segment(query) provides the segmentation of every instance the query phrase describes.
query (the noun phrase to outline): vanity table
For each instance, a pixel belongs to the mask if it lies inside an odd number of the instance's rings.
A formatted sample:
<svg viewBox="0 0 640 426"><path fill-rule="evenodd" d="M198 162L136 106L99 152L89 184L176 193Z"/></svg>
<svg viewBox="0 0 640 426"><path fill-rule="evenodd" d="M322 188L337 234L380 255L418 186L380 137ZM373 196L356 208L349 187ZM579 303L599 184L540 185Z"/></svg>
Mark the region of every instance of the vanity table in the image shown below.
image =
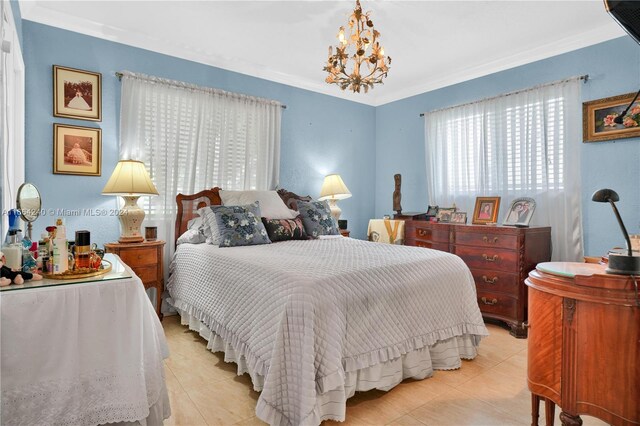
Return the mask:
<svg viewBox="0 0 640 426"><path fill-rule="evenodd" d="M563 425L582 425L581 414L594 416L612 425L640 425L640 303L635 284L640 285L640 277L605 274L605 265L585 263L550 262L538 264L525 281L529 289L528 386L532 394L532 425L538 425L538 407L541 400L545 400L547 425L553 424L555 404L563 408L560 417Z"/></svg>
<svg viewBox="0 0 640 426"><path fill-rule="evenodd" d="M159 424L171 414L163 371L163 359L168 357L168 349L162 327L138 277L114 254L106 254L105 259L112 263L112 270L104 275L84 279L27 281L22 285L11 285L0 289L0 322L2 326L0 372L2 378L0 424L73 424L94 425L122 422L138 422L149 425Z"/></svg>

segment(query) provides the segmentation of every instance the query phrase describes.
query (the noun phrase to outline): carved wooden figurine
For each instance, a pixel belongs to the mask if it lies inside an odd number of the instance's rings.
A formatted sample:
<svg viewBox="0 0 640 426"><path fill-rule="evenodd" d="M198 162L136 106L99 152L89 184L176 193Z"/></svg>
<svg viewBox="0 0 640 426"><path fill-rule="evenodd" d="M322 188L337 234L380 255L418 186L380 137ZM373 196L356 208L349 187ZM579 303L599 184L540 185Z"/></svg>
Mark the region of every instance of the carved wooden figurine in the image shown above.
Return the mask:
<svg viewBox="0 0 640 426"><path fill-rule="evenodd" d="M393 194L393 209L396 213L396 214L400 215L402 210L401 203L401 174L395 174L394 176L395 184L395 188Z"/></svg>

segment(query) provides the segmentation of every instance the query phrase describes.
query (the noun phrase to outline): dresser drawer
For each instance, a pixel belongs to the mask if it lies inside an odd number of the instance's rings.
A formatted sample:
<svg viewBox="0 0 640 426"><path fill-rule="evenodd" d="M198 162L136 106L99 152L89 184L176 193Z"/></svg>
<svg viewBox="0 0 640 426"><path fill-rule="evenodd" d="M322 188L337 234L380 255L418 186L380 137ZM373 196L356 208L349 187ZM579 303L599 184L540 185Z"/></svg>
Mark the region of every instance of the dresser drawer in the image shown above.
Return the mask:
<svg viewBox="0 0 640 426"><path fill-rule="evenodd" d="M517 317L517 299L506 295L490 292L478 291L477 298L480 309L483 314L487 314L489 316L494 316L508 318L512 319Z"/></svg>
<svg viewBox="0 0 640 426"><path fill-rule="evenodd" d="M521 285L518 280L518 274L510 273L502 271L474 268L471 271L475 281L478 291L487 291L504 293L518 297Z"/></svg>
<svg viewBox="0 0 640 426"><path fill-rule="evenodd" d="M141 248L137 249L132 249L120 250L119 255L123 262L129 266L154 265L158 264L157 249L155 248Z"/></svg>
<svg viewBox="0 0 640 426"><path fill-rule="evenodd" d="M152 283L158 280L158 270L157 266L148 266L144 267L132 267L132 269L136 275L140 278L142 282L146 284L148 283Z"/></svg>
<svg viewBox="0 0 640 426"><path fill-rule="evenodd" d="M405 229L405 239L415 239L424 240L435 241L448 244L449 240L449 231L448 227L431 227L428 225L417 225L409 226Z"/></svg>
<svg viewBox="0 0 640 426"><path fill-rule="evenodd" d="M518 238L517 235L493 234L489 232L485 233L465 232L456 232L455 244L459 244L491 248L491 247L500 248L513 249L517 247L517 242Z"/></svg>
<svg viewBox="0 0 640 426"><path fill-rule="evenodd" d="M412 238L405 240L405 245L433 249L448 252L449 250L449 246L448 242L444 243L442 242L437 242L418 240Z"/></svg>
<svg viewBox="0 0 640 426"><path fill-rule="evenodd" d="M471 269L479 268L515 272L519 272L518 263L518 256L516 251L510 250L491 248L483 248L459 245L455 245L453 253L460 256Z"/></svg>

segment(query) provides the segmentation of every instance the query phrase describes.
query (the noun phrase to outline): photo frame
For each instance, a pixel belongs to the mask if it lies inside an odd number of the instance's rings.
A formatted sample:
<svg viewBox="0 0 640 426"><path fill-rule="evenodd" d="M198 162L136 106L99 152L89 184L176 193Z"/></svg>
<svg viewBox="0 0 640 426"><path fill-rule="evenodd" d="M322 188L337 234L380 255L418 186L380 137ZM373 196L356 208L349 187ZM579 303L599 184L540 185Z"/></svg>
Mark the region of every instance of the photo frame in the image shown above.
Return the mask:
<svg viewBox="0 0 640 426"><path fill-rule="evenodd" d="M100 73L54 65L53 68L53 116L58 117L70 118L94 121L102 121L102 111L101 107L102 97L102 77Z"/></svg>
<svg viewBox="0 0 640 426"><path fill-rule="evenodd" d="M636 101L624 116L622 124L617 124L613 120L623 112L634 98L635 93L621 95L595 100L583 103L583 142L594 142L614 140L625 138L640 137L640 100Z"/></svg>
<svg viewBox="0 0 640 426"><path fill-rule="evenodd" d="M439 208L438 206L433 206L429 205L426 214L426 216L430 216L433 217L437 216L437 215Z"/></svg>
<svg viewBox="0 0 640 426"><path fill-rule="evenodd" d="M436 216L438 222L446 223L450 223L452 215L456 212L456 208L454 207L442 208L444 207L439 207Z"/></svg>
<svg viewBox="0 0 640 426"><path fill-rule="evenodd" d="M465 212L454 212L451 217L450 223L459 224L466 224L467 222L467 213Z"/></svg>
<svg viewBox="0 0 640 426"><path fill-rule="evenodd" d="M513 200L503 222L503 225L528 227L537 203L535 202L534 198L524 197Z"/></svg>
<svg viewBox="0 0 640 426"><path fill-rule="evenodd" d="M497 221L500 204L500 197L478 197L477 196L472 221L473 224L485 224L496 223Z"/></svg>
<svg viewBox="0 0 640 426"><path fill-rule="evenodd" d="M54 140L53 157L53 174L61 174L87 176L101 176L101 149L102 145L101 134L101 129L86 127L59 124L55 123L53 131Z"/></svg>

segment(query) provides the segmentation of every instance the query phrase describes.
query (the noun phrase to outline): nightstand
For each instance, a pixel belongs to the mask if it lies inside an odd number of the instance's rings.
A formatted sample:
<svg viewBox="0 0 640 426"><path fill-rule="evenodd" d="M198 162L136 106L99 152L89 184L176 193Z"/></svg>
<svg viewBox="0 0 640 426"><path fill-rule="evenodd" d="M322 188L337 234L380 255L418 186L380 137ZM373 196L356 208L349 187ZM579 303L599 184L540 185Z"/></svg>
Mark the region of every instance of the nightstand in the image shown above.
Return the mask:
<svg viewBox="0 0 640 426"><path fill-rule="evenodd" d="M129 266L141 280L145 288L156 288L156 310L158 317L162 320L161 306L163 289L163 253L165 241L146 241L141 243L105 243L105 252L117 254L125 264Z"/></svg>
<svg viewBox="0 0 640 426"><path fill-rule="evenodd" d="M350 233L350 231L346 229L340 229L340 234L344 237L349 237Z"/></svg>

